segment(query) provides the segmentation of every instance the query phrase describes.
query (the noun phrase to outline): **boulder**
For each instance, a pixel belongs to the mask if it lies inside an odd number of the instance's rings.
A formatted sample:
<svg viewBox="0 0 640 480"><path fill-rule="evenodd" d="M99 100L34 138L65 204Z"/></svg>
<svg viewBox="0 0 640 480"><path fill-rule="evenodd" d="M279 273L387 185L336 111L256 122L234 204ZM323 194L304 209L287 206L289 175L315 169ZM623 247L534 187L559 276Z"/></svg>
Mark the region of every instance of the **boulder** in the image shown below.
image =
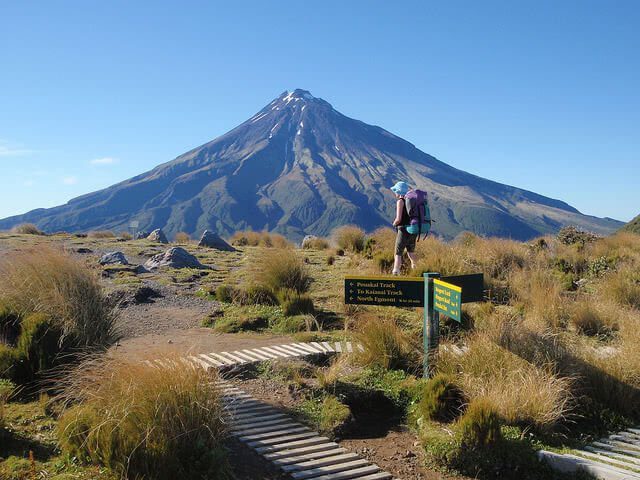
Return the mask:
<svg viewBox="0 0 640 480"><path fill-rule="evenodd" d="M116 264L129 265L129 263L127 259L123 253L119 251L111 252L105 254L101 257L99 261L100 265Z"/></svg>
<svg viewBox="0 0 640 480"><path fill-rule="evenodd" d="M173 247L166 251L166 252L155 255L147 261L144 265L147 269L151 270L163 267L178 268L190 268L207 269L208 267L200 263L197 258L188 252L184 248L178 247Z"/></svg>
<svg viewBox="0 0 640 480"><path fill-rule="evenodd" d="M147 236L147 240L148 240L159 243L167 244L168 240L165 234L164 233L161 229L157 229L153 231Z"/></svg>
<svg viewBox="0 0 640 480"><path fill-rule="evenodd" d="M205 230L197 246L212 248L223 251L236 251L236 249L230 245L215 233L208 230Z"/></svg>
<svg viewBox="0 0 640 480"><path fill-rule="evenodd" d="M145 239L149 236L150 232L144 231L139 231L137 232L136 233L134 237L136 241L137 240Z"/></svg>
<svg viewBox="0 0 640 480"><path fill-rule="evenodd" d="M301 244L301 248L305 248L308 243L318 238L317 236L313 235L306 235L303 239Z"/></svg>

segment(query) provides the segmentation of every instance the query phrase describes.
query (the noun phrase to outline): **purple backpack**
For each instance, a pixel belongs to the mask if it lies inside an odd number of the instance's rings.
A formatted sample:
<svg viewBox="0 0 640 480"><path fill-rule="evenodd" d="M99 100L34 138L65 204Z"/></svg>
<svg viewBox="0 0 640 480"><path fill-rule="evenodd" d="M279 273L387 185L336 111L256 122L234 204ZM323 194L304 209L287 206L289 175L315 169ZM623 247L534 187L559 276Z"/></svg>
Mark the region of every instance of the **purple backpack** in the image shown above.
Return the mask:
<svg viewBox="0 0 640 480"><path fill-rule="evenodd" d="M406 209L410 219L410 225L406 226L406 231L411 234L418 234L418 240L423 233L425 238L430 231L432 222L428 200L427 192L417 189L411 190L404 196Z"/></svg>

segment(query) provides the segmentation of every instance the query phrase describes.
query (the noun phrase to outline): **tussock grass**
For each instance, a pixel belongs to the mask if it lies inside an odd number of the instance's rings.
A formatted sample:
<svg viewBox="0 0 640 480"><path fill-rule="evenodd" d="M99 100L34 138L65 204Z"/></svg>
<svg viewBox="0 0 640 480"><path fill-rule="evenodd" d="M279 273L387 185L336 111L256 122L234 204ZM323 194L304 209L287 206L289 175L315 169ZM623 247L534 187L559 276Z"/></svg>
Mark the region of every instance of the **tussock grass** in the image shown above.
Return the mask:
<svg viewBox="0 0 640 480"><path fill-rule="evenodd" d="M11 232L15 234L20 234L41 235L45 234L35 225L30 223L21 224L16 226L11 229Z"/></svg>
<svg viewBox="0 0 640 480"><path fill-rule="evenodd" d="M175 236L174 241L175 243L182 244L186 244L190 242L191 238L189 234L185 232L177 232Z"/></svg>
<svg viewBox="0 0 640 480"><path fill-rule="evenodd" d="M561 281L550 271L535 267L526 269L519 269L512 272L509 279L509 287L514 300L521 303L528 319L545 327L560 328L566 327L568 319L567 302L563 296L564 289Z"/></svg>
<svg viewBox="0 0 640 480"><path fill-rule="evenodd" d="M337 246L341 249L357 253L362 252L364 248L366 239L365 232L360 228L354 225L346 225L336 229L332 232L332 236Z"/></svg>
<svg viewBox="0 0 640 480"><path fill-rule="evenodd" d="M116 236L113 231L105 230L102 230L98 231L91 231L87 233L88 238L99 239L111 239L116 237Z"/></svg>
<svg viewBox="0 0 640 480"><path fill-rule="evenodd" d="M365 366L374 366L393 370L398 369L408 371L416 371L420 364L420 355L419 340L412 337L399 326L395 318L391 317L380 317L372 316L360 321L356 331L356 339L364 348L364 352L358 352L354 357L357 362Z"/></svg>
<svg viewBox="0 0 640 480"><path fill-rule="evenodd" d="M485 448L496 444L502 439L501 428L502 421L498 412L499 410L492 401L487 398L480 397L473 400L469 405L465 413L458 423L457 428L460 432L461 440L463 446L471 448Z"/></svg>
<svg viewBox="0 0 640 480"><path fill-rule="evenodd" d="M202 369L187 366L176 358L167 360L164 367L150 367L143 363L104 357L86 360L65 379L65 391L60 398L66 407L57 427L61 447L65 452L78 458L109 467L120 473L125 478L151 478L163 480L178 478L230 478L228 465L222 443L226 432L219 392L212 378Z"/></svg>
<svg viewBox="0 0 640 480"><path fill-rule="evenodd" d="M464 394L456 383L456 376L449 374L444 374L440 373L427 381L420 392L420 399L415 413L419 418L442 421L449 421L455 418L461 413L464 400Z"/></svg>
<svg viewBox="0 0 640 480"><path fill-rule="evenodd" d="M61 332L61 342L77 348L109 345L115 338L115 314L100 285L97 276L82 263L60 250L45 246L39 246L37 250L17 252L4 256L0 262L0 296L5 304L21 316L27 316L33 313L44 314Z"/></svg>
<svg viewBox="0 0 640 480"><path fill-rule="evenodd" d="M237 232L231 237L230 242L232 245L239 246L260 246L269 248L273 247L281 249L286 248L292 248L293 246L285 237L279 234L266 232L266 231L259 232L249 231Z"/></svg>
<svg viewBox="0 0 640 480"><path fill-rule="evenodd" d="M289 316L309 314L315 314L315 309L312 298L308 295L299 293L298 291L289 289L280 290L280 303L282 307L283 313L285 316Z"/></svg>
<svg viewBox="0 0 640 480"><path fill-rule="evenodd" d="M322 237L316 237L308 239L302 243L302 248L312 250L325 250L329 248L330 244L328 240Z"/></svg>
<svg viewBox="0 0 640 480"><path fill-rule="evenodd" d="M578 333L590 336L602 336L609 335L619 328L616 317L616 312L611 308L597 303L588 299L583 299L575 302L572 306L570 314L570 322L574 327Z"/></svg>
<svg viewBox="0 0 640 480"><path fill-rule="evenodd" d="M640 310L640 270L634 266L626 266L608 275L600 282L599 286L602 296L609 297L621 305L631 307Z"/></svg>
<svg viewBox="0 0 640 480"><path fill-rule="evenodd" d="M312 280L309 270L302 257L295 252L278 249L272 251L266 252L256 260L256 282L269 288L276 293L282 290L294 290L299 293L304 293L308 291Z"/></svg>
<svg viewBox="0 0 640 480"><path fill-rule="evenodd" d="M571 380L554 374L551 368L538 367L491 341L487 336L479 334L472 338L467 352L462 355L446 352L441 355L438 368L442 371L457 375L464 394L472 400L478 398L486 398L495 405L501 417L511 424L529 425L541 430L549 430L566 417L571 407L570 400Z"/></svg>

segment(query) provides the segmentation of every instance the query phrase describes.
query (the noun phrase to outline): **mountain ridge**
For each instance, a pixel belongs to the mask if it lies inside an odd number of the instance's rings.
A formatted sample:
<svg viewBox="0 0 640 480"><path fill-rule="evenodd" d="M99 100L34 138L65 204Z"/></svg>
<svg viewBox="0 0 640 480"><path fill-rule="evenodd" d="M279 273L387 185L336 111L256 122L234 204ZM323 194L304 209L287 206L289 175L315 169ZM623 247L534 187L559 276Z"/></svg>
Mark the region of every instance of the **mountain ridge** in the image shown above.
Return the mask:
<svg viewBox="0 0 640 480"><path fill-rule="evenodd" d="M273 230L296 239L306 234L325 235L340 224L355 223L368 230L389 224L393 214L394 201L387 188L398 180L404 180L430 192L436 233L450 239L465 229L482 235L505 236L523 240L554 231L569 223L604 235L621 227L623 222L584 215L565 202L483 178L455 168L418 149L415 145L380 127L347 117L333 108L331 104L299 88L292 92L284 92L247 120L224 134L146 172L104 189L74 198L64 205L47 209L38 209L0 221L0 229L10 228L18 223L33 222L46 231L62 230L125 229L131 220L138 220L142 229L163 228L170 235L182 230L195 235L208 228L226 236L240 229Z"/></svg>
<svg viewBox="0 0 640 480"><path fill-rule="evenodd" d="M639 214L626 224L620 229L622 231L635 233L640 234L640 214Z"/></svg>

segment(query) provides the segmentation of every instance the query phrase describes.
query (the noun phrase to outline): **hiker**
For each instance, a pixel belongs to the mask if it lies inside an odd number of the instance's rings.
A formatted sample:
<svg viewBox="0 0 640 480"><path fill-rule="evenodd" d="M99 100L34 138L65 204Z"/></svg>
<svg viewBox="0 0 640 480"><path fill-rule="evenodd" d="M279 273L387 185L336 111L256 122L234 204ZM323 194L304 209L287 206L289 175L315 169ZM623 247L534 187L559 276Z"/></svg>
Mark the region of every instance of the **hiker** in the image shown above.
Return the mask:
<svg viewBox="0 0 640 480"><path fill-rule="evenodd" d="M393 222L393 226L397 229L394 264L392 272L393 275L399 275L402 265L403 254L405 249L410 260L412 269L416 269L417 256L415 252L416 242L422 234L427 235L431 226L431 219L426 192L412 188L405 182L400 181L390 188L395 195L397 200L396 205L396 216Z"/></svg>

